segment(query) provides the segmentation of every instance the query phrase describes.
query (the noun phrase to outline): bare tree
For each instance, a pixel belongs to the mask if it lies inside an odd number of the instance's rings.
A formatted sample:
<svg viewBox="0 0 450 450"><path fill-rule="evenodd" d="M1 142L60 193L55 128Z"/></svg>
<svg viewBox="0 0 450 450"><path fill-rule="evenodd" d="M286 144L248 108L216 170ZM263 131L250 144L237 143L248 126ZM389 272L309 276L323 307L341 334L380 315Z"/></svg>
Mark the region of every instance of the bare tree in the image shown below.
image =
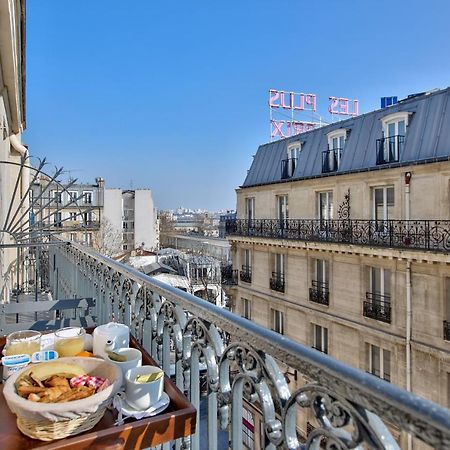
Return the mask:
<svg viewBox="0 0 450 450"><path fill-rule="evenodd" d="M107 218L103 218L101 222L100 227L97 233L94 233L93 240L93 248L103 254L107 256L113 256L121 252L122 246L122 233L114 228L112 224Z"/></svg>

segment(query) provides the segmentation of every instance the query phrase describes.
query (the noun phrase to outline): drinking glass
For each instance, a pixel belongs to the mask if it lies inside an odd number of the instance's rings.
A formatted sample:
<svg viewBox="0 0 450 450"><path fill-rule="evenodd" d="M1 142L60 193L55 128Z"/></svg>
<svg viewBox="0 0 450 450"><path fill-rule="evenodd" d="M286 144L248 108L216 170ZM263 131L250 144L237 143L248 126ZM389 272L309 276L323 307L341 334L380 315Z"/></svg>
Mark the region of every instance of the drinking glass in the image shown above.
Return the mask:
<svg viewBox="0 0 450 450"><path fill-rule="evenodd" d="M59 330L55 332L55 349L60 357L74 356L84 350L85 330L80 327L66 327Z"/></svg>
<svg viewBox="0 0 450 450"><path fill-rule="evenodd" d="M37 331L31 330L23 330L14 332L8 335L6 341L5 352L7 356L14 355L23 354L27 354L31 356L35 352L39 352L41 343L41 333Z"/></svg>

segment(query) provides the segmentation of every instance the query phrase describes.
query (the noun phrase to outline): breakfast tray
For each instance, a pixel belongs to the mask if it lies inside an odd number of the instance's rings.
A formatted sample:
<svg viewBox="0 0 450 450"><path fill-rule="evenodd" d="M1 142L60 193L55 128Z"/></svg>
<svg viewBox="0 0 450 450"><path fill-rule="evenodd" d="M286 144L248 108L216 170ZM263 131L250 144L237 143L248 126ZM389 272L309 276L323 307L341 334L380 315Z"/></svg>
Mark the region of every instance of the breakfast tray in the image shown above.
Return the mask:
<svg viewBox="0 0 450 450"><path fill-rule="evenodd" d="M44 442L27 437L18 430L16 424L16 417L7 406L3 394L3 385L0 385L0 448L11 450L27 450L37 448L44 450L55 450L60 449L81 450L108 449L108 447L115 450L126 449L138 449L151 447L183 437L188 436L195 432L197 412L195 408L169 378L165 375L164 388L170 399L170 403L167 409L159 415L138 420L128 419L123 425L114 426L118 412L107 410L104 416L98 424L88 432L72 437L50 442ZM157 365L154 361L133 336L130 336L130 347L139 349L142 353L142 365ZM5 344L5 337L0 339L0 352Z"/></svg>

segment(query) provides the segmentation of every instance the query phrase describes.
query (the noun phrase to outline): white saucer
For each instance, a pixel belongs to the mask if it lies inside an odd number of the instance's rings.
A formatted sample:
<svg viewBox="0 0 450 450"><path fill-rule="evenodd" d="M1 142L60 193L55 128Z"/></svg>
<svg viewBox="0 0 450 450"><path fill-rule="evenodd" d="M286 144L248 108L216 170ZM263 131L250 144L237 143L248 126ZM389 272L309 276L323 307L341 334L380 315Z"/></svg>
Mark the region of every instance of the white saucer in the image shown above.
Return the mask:
<svg viewBox="0 0 450 450"><path fill-rule="evenodd" d="M149 417L158 414L166 409L170 403L170 399L167 393L163 392L161 397L159 401L146 410L140 410L136 409L127 403L125 392L120 392L122 393L117 394L120 398L120 405L121 413L125 416L132 417L136 419L140 419L145 417Z"/></svg>

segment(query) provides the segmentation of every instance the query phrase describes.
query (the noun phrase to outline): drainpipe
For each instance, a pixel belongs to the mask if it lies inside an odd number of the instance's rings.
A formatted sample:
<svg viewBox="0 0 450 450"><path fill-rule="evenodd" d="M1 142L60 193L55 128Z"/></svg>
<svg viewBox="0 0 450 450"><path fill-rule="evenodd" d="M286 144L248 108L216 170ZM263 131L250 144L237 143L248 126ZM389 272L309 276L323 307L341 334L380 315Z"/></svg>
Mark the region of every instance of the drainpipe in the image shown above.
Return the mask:
<svg viewBox="0 0 450 450"><path fill-rule="evenodd" d="M412 383L412 371L411 348L412 320L412 294L411 271L411 261L407 259L406 266L406 390L411 393ZM410 219L410 184L412 175L410 171L404 174L405 188L405 218L408 222ZM412 436L409 432L407 435L407 446L408 450L412 450ZM409 221L407 224L407 230L409 227Z"/></svg>
<svg viewBox="0 0 450 450"><path fill-rule="evenodd" d="M411 348L412 317L412 299L411 266L411 262L408 260L406 264L406 390L411 393L412 375ZM407 435L407 440L408 450L412 450L412 436L409 432Z"/></svg>

